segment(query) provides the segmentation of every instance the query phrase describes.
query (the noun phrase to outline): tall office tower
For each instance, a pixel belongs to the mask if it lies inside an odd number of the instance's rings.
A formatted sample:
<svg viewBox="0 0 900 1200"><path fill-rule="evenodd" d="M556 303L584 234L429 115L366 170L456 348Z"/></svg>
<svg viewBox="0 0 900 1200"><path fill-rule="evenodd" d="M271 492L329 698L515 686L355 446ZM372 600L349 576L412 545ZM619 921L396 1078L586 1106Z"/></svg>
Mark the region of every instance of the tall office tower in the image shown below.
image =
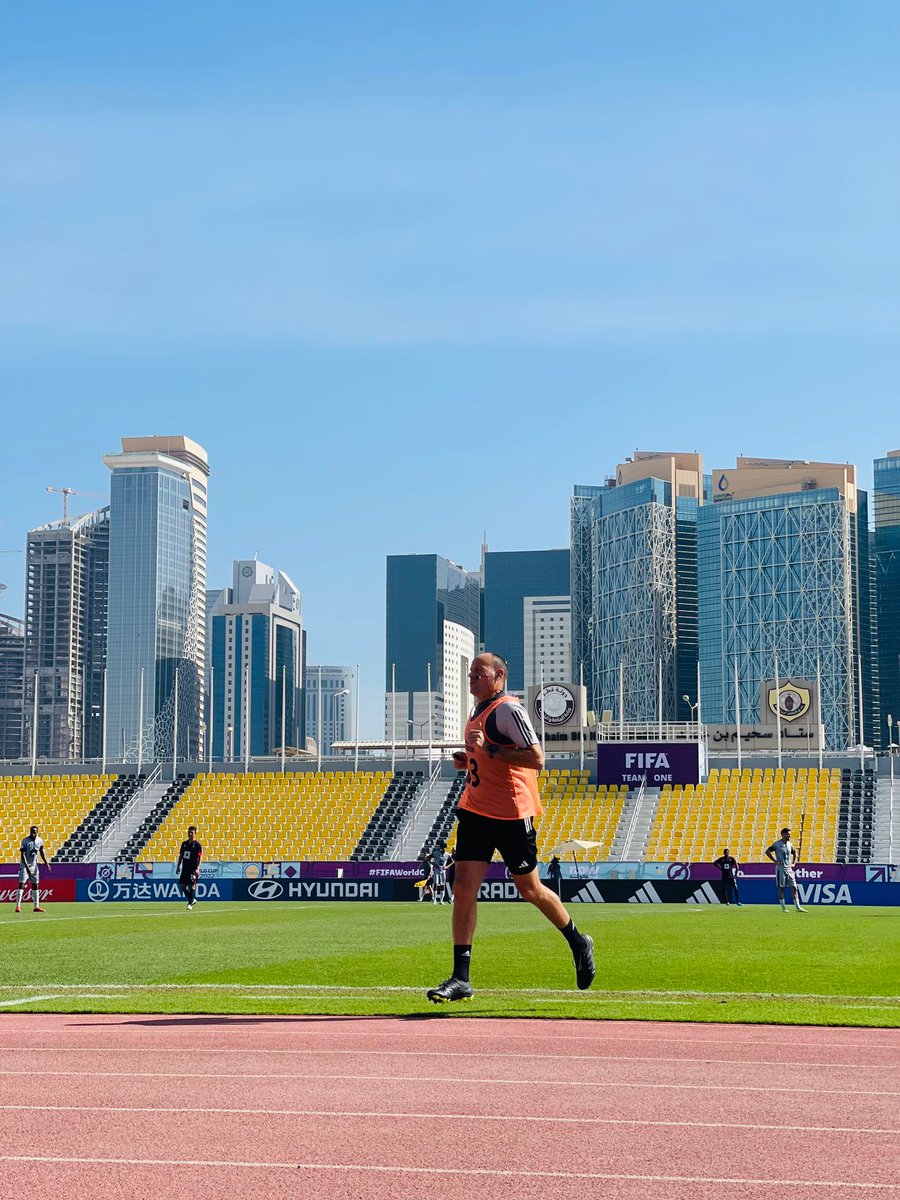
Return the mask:
<svg viewBox="0 0 900 1200"><path fill-rule="evenodd" d="M855 466L790 460L738 458L736 467L713 471L713 504L704 506L699 515L699 580L701 691L705 721L735 723L734 669L737 661L742 721L759 721L762 682L777 678L815 680L820 669L822 682L821 713L827 748L842 749L865 737L869 742L878 727L877 677L872 669L873 623L866 495L857 489Z"/></svg>
<svg viewBox="0 0 900 1200"><path fill-rule="evenodd" d="M228 759L270 755L281 749L283 729L287 746L305 748L305 719L302 707L304 654L300 591L285 574L255 560L236 560L233 565L233 586L221 592L211 614L212 647L211 651L213 756Z"/></svg>
<svg viewBox="0 0 900 1200"><path fill-rule="evenodd" d="M469 709L468 670L479 643L480 587L479 576L437 555L400 555L387 557L385 730L387 739L426 741L430 731L434 740L455 740L461 736ZM392 693L392 671L396 677L396 691ZM429 665L432 689L428 692Z"/></svg>
<svg viewBox="0 0 900 1200"><path fill-rule="evenodd" d="M196 759L202 752L205 638L206 543L208 459L204 448L182 435L122 439L122 453L103 457L111 472L107 713L109 758L124 756L126 761L160 761L172 757L177 729L179 761Z"/></svg>
<svg viewBox="0 0 900 1200"><path fill-rule="evenodd" d="M0 760L10 760L20 758L25 752L23 733L24 651L24 622L20 619L0 613Z"/></svg>
<svg viewBox="0 0 900 1200"><path fill-rule="evenodd" d="M661 681L663 720L687 720L691 707L681 697L696 694L697 631L696 522L703 495L702 460L699 454L637 451L603 487L576 485L572 502L572 553L571 572L573 672L578 673L583 662L589 706L599 715L606 710L619 717L620 680L624 703L622 715L626 721L652 721L658 717Z"/></svg>
<svg viewBox="0 0 900 1200"><path fill-rule="evenodd" d="M321 747L323 753L329 754L334 743L349 740L351 736L351 714L353 710L353 669L348 666L322 665L308 665L305 672L306 722L306 734L319 745L319 717L321 712Z"/></svg>
<svg viewBox="0 0 900 1200"><path fill-rule="evenodd" d="M571 646L571 601L569 596L554 597L526 597L524 601L524 689L541 686L541 682L579 682L578 673L573 674Z"/></svg>
<svg viewBox="0 0 900 1200"><path fill-rule="evenodd" d="M485 552L483 559L482 641L486 649L502 655L509 666L508 688L522 695L526 688L539 681L539 661L532 667L537 671L538 679L526 678L526 656L536 651L541 658L541 638L544 642L545 676L546 680L569 681L571 676L548 675L552 647L555 671L564 665L559 659L557 642L559 630L546 608L535 610L535 602L550 602L557 607L569 608L570 554L568 549L514 552ZM535 624L536 610L544 613ZM552 646L546 640L553 630Z"/></svg>
<svg viewBox="0 0 900 1200"><path fill-rule="evenodd" d="M874 462L874 571L876 584L881 733L876 745L883 745L890 741L900 741L900 729L889 734L887 719L890 714L892 726L900 724L900 450L894 450Z"/></svg>
<svg viewBox="0 0 900 1200"><path fill-rule="evenodd" d="M25 742L31 745L35 679L37 683L37 756L59 761L99 758L102 752L103 675L106 664L107 610L110 517L108 507L81 517L54 522L27 533L24 683L24 712Z"/></svg>

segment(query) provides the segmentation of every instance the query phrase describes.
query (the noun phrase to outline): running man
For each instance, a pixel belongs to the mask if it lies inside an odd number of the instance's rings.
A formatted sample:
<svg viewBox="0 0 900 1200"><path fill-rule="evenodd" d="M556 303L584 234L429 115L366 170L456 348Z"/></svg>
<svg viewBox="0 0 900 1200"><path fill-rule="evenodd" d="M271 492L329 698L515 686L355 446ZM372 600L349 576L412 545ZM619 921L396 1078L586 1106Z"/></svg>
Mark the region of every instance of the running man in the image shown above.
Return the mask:
<svg viewBox="0 0 900 1200"><path fill-rule="evenodd" d="M453 753L455 768L467 771L466 783L458 809L453 916L453 974L441 984L427 991L427 998L436 1004L469 999L475 994L469 979L472 944L476 924L478 892L495 850L499 851L523 899L535 905L564 936L573 954L578 989L589 988L595 976L592 937L579 933L559 897L542 884L537 871L538 856L534 820L542 811L536 777L544 762L541 746L525 710L506 690L507 668L504 659L490 652L475 657L469 671L470 691L476 702L465 728L465 750Z"/></svg>
<svg viewBox="0 0 900 1200"><path fill-rule="evenodd" d="M21 842L19 867L17 898L15 912L20 913L26 880L32 888L33 910L36 914L46 911L39 904L39 856L48 872L51 867L45 855L43 841L38 835L38 826L32 825L26 838Z"/></svg>
<svg viewBox="0 0 900 1200"><path fill-rule="evenodd" d="M783 828L779 837L765 852L766 856L776 865L776 880L780 905L783 911L787 911L784 895L785 887L790 886L796 911L805 913L806 909L801 907L794 868L797 858L796 850L790 839L790 828Z"/></svg>
<svg viewBox="0 0 900 1200"><path fill-rule="evenodd" d="M196 896L196 887L199 875L199 868L202 857L202 845L195 839L196 827L190 826L187 833L187 839L181 843L178 858L177 868L179 873L179 884L188 902L186 908L190 911L194 907Z"/></svg>
<svg viewBox="0 0 900 1200"><path fill-rule="evenodd" d="M739 899L739 893L737 880L739 869L736 859L730 855L729 849L725 848L719 858L713 862L713 866L720 869L721 873L725 905L730 905L732 896L737 907L743 906Z"/></svg>

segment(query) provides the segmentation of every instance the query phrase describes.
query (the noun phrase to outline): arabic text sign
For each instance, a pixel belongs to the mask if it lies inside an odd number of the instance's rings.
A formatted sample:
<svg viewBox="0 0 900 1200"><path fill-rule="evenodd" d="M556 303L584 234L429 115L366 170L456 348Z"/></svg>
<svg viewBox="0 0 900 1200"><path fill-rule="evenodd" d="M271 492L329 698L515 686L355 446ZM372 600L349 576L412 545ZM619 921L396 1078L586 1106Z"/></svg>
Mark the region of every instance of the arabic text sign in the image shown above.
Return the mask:
<svg viewBox="0 0 900 1200"><path fill-rule="evenodd" d="M699 746L695 743L602 743L597 746L598 783L624 785L630 788L638 788L645 780L647 787L660 787L666 784L695 784L699 782Z"/></svg>
<svg viewBox="0 0 900 1200"><path fill-rule="evenodd" d="M784 748L799 751L807 750L815 751L819 748L818 728L813 722L803 721L797 726L782 724L781 735ZM774 723L769 725L740 725L740 742L742 750L770 750L774 752L777 740L777 734ZM733 725L706 725L705 730L710 750L736 750L738 742L737 726Z"/></svg>

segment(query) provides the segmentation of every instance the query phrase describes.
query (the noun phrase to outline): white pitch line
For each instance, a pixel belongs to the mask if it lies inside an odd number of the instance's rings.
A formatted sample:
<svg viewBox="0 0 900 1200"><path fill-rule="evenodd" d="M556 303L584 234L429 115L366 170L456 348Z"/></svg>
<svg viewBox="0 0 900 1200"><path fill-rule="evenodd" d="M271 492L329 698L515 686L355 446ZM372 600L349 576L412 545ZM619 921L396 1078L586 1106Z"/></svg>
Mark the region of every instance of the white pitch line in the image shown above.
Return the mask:
<svg viewBox="0 0 900 1200"><path fill-rule="evenodd" d="M378 985L360 986L346 985L237 983L231 982L187 983L158 982L117 984L111 981L78 984L49 982L43 985L61 991L74 991L107 987L138 992L147 991L168 991L181 992L270 990L277 996L297 992L301 998L308 991L328 991L340 995L379 995L383 993L423 994L427 985ZM871 995L867 996L812 993L746 992L709 992L693 990L604 990L600 992L605 998L639 1000L647 996L684 998L702 1000L725 998L750 1001L775 999L837 1003L852 1001L886 1001L900 1008L900 996ZM542 995L564 999L580 999L587 1004L594 998L591 993L575 989L553 988L515 988L493 989L479 988L477 995L504 997ZM0 984L0 990L29 986L25 984Z"/></svg>
<svg viewBox="0 0 900 1200"><path fill-rule="evenodd" d="M621 1081L598 1080L578 1081L567 1080L495 1078L403 1075L343 1074L337 1077L330 1073L320 1074L305 1072L294 1074L290 1073L216 1072L206 1073L191 1071L191 1079L213 1079L264 1080L271 1083L283 1080L321 1080L340 1083L351 1080L355 1081L436 1083L527 1085L553 1086L573 1088L612 1088L741 1092L898 1097L900 1091L791 1086L787 1087L769 1086L668 1083L636 1081L632 1078ZM44 1077L107 1078L167 1078L184 1079L184 1072L43 1070L39 1073ZM34 1068L27 1070L0 1069L0 1077L34 1076Z"/></svg>
<svg viewBox="0 0 900 1200"><path fill-rule="evenodd" d="M845 1181L730 1177L712 1177L696 1175L661 1175L622 1173L525 1170L490 1168L463 1168L344 1163L312 1163L229 1160L107 1158L66 1156L2 1155L0 1161L30 1163L69 1163L83 1165L174 1166L261 1170L295 1170L419 1175L476 1177L529 1178L650 1182L680 1182L698 1184L744 1185L789 1188L838 1188L900 1191L900 1184Z"/></svg>
<svg viewBox="0 0 900 1200"><path fill-rule="evenodd" d="M483 1059L487 1057L499 1060L531 1060L573 1062L582 1061L594 1064L628 1062L722 1065L734 1066L738 1060L671 1056L604 1055L503 1052L478 1052L447 1050L441 1052L442 1058ZM226 1047L218 1048L190 1046L191 1055L261 1055L330 1057L335 1056L365 1056L421 1058L421 1050L355 1049L273 1048L256 1046L243 1048ZM185 1054L185 1046L42 1046L28 1044L28 1053L155 1054ZM868 1063L816 1062L805 1061L792 1062L792 1068L827 1068L885 1070L884 1065ZM764 1066L783 1067L783 1060L764 1060L740 1059L740 1066ZM21 1052L22 1045L0 1045L0 1052Z"/></svg>
<svg viewBox="0 0 900 1200"><path fill-rule="evenodd" d="M59 999L64 998L57 994L55 995L39 995L0 1001L0 1007L7 1007L30 1003L34 1003Z"/></svg>
<svg viewBox="0 0 900 1200"><path fill-rule="evenodd" d="M571 1124L575 1125L638 1126L817 1133L839 1133L900 1136L900 1129L750 1123L689 1121L586 1117L480 1114L377 1111L236 1108L187 1106L183 1107L34 1104L0 1104L0 1111L140 1113L183 1115L286 1116L412 1120Z"/></svg>
<svg viewBox="0 0 900 1200"><path fill-rule="evenodd" d="M41 925L65 921L102 920L116 920L137 918L148 919L172 917L185 913L185 906L179 901L156 902L166 904L172 910L161 912L156 911L150 912L139 911L133 912L106 913L89 908L83 915L75 915L62 917L42 915L40 921ZM224 909L218 901L206 904L202 901L197 902L205 906L200 910L192 910L191 917L193 921L197 916L224 915L238 911L258 911L258 906L246 905L238 909L231 907ZM23 927L28 923L18 919L0 919L0 925L13 925ZM308 910L312 905L295 905L296 909ZM129 909L137 906L129 901Z"/></svg>

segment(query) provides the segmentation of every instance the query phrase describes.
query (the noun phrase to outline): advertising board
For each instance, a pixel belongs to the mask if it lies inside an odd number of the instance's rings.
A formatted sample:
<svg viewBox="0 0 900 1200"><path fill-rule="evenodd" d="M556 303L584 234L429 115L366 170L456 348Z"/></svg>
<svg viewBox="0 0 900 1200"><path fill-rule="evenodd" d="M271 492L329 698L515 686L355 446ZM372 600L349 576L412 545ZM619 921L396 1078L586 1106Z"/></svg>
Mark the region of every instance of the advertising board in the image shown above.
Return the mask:
<svg viewBox="0 0 900 1200"><path fill-rule="evenodd" d="M78 900L95 903L118 902L184 902L184 896L176 880L162 879L115 879L109 880L98 877L93 880L78 880L76 886ZM228 880L200 880L195 893L198 901L223 901L232 899L232 882Z"/></svg>
<svg viewBox="0 0 900 1200"><path fill-rule="evenodd" d="M697 743L642 743L604 742L597 745L597 783L638 788L644 781L647 787L660 787L666 784L697 784L699 780L699 747Z"/></svg>
<svg viewBox="0 0 900 1200"><path fill-rule="evenodd" d="M76 882L70 878L54 878L45 872L40 875L39 888L41 905L50 903L73 902L76 898ZM0 903L16 902L18 894L17 875L0 875ZM27 884L24 894L23 903L32 904L31 888Z"/></svg>

